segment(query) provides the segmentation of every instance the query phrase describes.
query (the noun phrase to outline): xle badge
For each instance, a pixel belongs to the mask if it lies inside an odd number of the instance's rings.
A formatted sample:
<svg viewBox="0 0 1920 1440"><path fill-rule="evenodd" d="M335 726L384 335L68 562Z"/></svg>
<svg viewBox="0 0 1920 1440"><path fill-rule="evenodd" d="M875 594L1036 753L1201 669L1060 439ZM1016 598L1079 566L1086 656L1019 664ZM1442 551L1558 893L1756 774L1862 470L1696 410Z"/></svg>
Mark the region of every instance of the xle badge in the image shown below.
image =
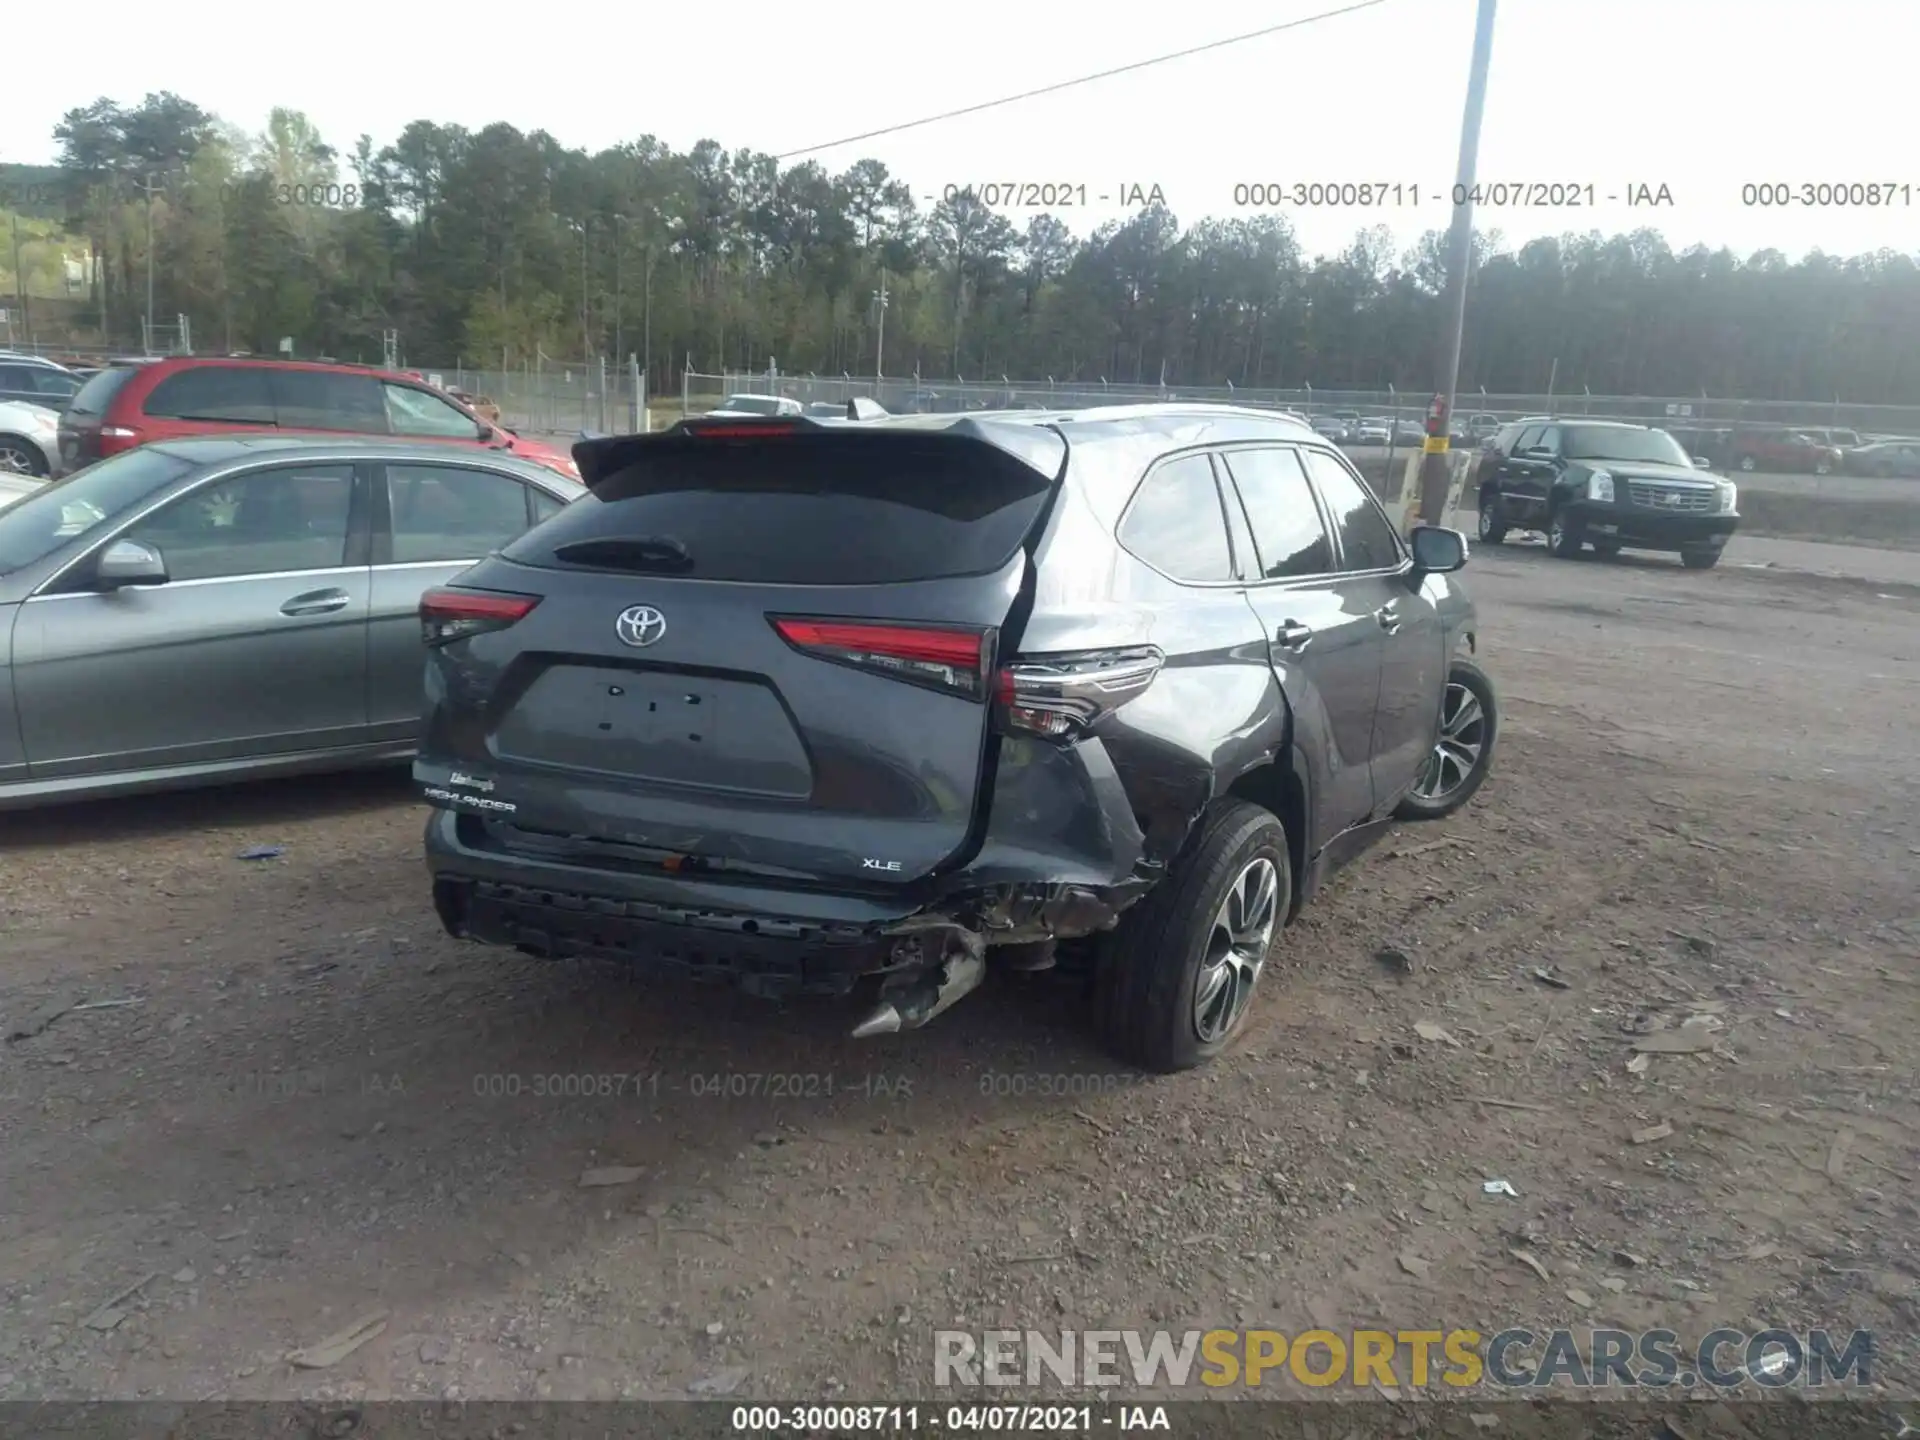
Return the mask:
<svg viewBox="0 0 1920 1440"><path fill-rule="evenodd" d="M902 869L899 861L883 861L872 858L863 858L861 868L879 871L897 873Z"/></svg>

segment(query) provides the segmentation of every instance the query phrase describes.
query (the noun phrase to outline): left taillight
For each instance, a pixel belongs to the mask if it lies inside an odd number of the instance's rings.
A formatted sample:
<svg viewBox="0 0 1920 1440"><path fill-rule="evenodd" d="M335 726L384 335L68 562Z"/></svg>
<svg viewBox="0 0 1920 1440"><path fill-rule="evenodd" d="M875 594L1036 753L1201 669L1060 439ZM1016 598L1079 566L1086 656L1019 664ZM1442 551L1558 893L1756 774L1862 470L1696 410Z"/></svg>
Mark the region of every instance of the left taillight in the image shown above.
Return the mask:
<svg viewBox="0 0 1920 1440"><path fill-rule="evenodd" d="M539 597L451 588L440 588L425 592L418 606L423 642L429 646L436 646L509 627L522 619L539 604Z"/></svg>
<svg viewBox="0 0 1920 1440"><path fill-rule="evenodd" d="M1002 731L1060 740L1071 740L1147 689L1164 666L1164 653L1153 646L1014 659L999 671L996 682L997 714Z"/></svg>
<svg viewBox="0 0 1920 1440"><path fill-rule="evenodd" d="M986 699L994 646L992 630L897 623L787 617L769 617L777 633L789 644L808 655L982 702Z"/></svg>

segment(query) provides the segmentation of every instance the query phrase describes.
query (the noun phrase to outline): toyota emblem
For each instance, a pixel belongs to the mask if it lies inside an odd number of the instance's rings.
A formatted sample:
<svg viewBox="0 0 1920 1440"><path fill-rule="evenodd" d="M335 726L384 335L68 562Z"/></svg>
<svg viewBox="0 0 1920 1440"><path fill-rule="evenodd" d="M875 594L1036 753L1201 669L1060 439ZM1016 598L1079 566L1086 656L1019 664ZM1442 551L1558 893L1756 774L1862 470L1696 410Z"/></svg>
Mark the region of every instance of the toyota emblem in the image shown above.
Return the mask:
<svg viewBox="0 0 1920 1440"><path fill-rule="evenodd" d="M616 621L616 634L623 644L636 648L650 646L663 638L666 627L665 617L657 608L645 605L635 605L621 612Z"/></svg>

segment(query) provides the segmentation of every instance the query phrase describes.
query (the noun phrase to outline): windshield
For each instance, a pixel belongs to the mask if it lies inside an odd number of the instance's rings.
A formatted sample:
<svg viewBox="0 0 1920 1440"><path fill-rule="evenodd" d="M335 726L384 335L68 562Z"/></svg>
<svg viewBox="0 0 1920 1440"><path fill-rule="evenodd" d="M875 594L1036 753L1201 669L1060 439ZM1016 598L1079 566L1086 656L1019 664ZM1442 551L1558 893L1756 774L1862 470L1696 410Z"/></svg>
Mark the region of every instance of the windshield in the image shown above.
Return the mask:
<svg viewBox="0 0 1920 1440"><path fill-rule="evenodd" d="M735 395L727 398L720 408L730 411L743 412L762 415L776 416L782 413L782 403L779 398L748 395Z"/></svg>
<svg viewBox="0 0 1920 1440"><path fill-rule="evenodd" d="M1673 437L1663 430L1588 426L1573 426L1566 429L1562 451L1569 459L1638 461L1689 467L1692 461Z"/></svg>
<svg viewBox="0 0 1920 1440"><path fill-rule="evenodd" d="M0 511L0 574L12 573L41 560L70 541L91 533L193 468L187 461L143 447L114 457L44 487Z"/></svg>

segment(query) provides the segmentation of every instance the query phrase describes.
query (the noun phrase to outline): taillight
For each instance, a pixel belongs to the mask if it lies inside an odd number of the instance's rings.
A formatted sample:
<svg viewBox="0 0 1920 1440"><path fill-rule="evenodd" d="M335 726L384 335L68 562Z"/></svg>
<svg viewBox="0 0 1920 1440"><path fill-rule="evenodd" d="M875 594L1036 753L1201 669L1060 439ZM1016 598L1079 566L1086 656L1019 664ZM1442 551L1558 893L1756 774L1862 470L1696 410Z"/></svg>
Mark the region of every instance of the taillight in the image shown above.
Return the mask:
<svg viewBox="0 0 1920 1440"><path fill-rule="evenodd" d="M1000 727L1009 732L1055 739L1072 738L1148 688L1164 663L1164 654L1152 646L1019 659L999 669L995 686Z"/></svg>
<svg viewBox="0 0 1920 1440"><path fill-rule="evenodd" d="M438 646L476 635L504 629L524 618L539 602L540 598L506 593L442 588L427 591L421 598L419 612L423 642L429 646Z"/></svg>
<svg viewBox="0 0 1920 1440"><path fill-rule="evenodd" d="M771 436L790 436L798 433L800 427L791 423L774 421L750 422L735 424L711 423L695 420L687 422L687 432L703 439L756 439Z"/></svg>
<svg viewBox="0 0 1920 1440"><path fill-rule="evenodd" d="M993 631L884 622L769 617L776 631L788 643L810 655L984 702L994 643Z"/></svg>
<svg viewBox="0 0 1920 1440"><path fill-rule="evenodd" d="M120 426L109 426L103 425L98 433L104 438L115 439L138 439L138 432L132 429Z"/></svg>

